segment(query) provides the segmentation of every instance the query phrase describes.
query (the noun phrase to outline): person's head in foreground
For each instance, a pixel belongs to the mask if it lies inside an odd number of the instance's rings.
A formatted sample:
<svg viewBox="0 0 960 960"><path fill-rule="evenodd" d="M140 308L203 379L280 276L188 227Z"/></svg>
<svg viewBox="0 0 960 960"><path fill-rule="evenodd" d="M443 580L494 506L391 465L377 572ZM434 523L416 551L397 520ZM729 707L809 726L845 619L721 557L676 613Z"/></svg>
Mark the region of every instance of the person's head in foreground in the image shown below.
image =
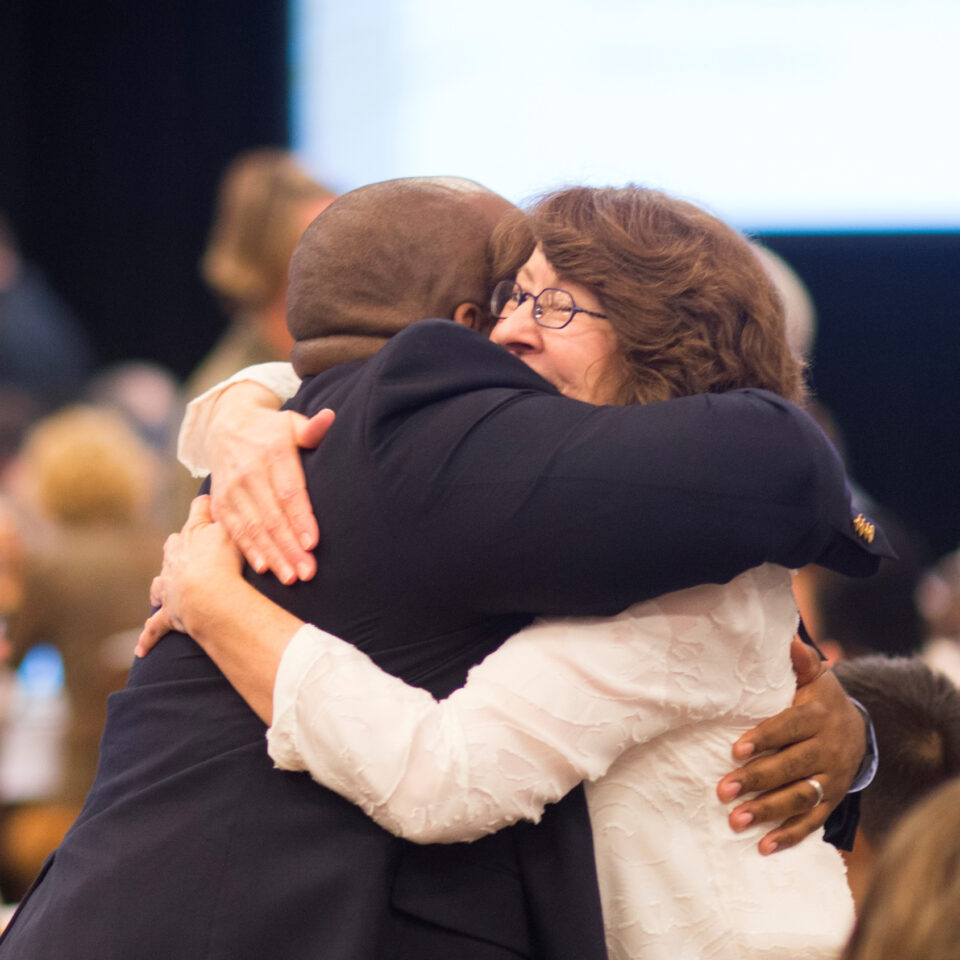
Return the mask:
<svg viewBox="0 0 960 960"><path fill-rule="evenodd" d="M838 662L834 671L847 693L867 707L874 725L881 761L875 780L861 793L861 816L852 851L844 853L851 890L859 910L878 857L898 821L918 802L943 783L960 774L960 692L944 675L934 672L921 660L875 656Z"/></svg>
<svg viewBox="0 0 960 960"><path fill-rule="evenodd" d="M851 938L842 956L843 960L954 960L960 950L960 779L954 778L912 809L897 826L883 848Z"/></svg>
<svg viewBox="0 0 960 960"><path fill-rule="evenodd" d="M306 229L291 259L286 322L296 342L290 357L300 376L316 374L340 362L370 357L394 334L423 318L447 318L477 329L490 328L489 295L493 283L491 235L498 221L514 207L508 201L471 180L447 177L427 177L392 180L367 185L341 196Z"/></svg>
<svg viewBox="0 0 960 960"><path fill-rule="evenodd" d="M782 307L775 289L744 237L701 209L657 191L630 185L622 188L569 187L544 196L524 214L509 215L499 224L494 240L496 272L517 279L497 286L492 307L499 319L490 336L571 397L595 403L624 404L747 387L763 387L795 401L803 397L802 364L787 345Z"/></svg>

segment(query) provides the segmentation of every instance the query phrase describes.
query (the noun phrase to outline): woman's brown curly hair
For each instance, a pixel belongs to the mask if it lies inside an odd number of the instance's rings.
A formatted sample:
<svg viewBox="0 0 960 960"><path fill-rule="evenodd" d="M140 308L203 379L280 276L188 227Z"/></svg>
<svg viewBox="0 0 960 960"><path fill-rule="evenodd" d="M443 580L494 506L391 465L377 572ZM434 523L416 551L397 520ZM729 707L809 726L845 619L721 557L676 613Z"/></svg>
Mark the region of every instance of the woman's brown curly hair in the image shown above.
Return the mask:
<svg viewBox="0 0 960 960"><path fill-rule="evenodd" d="M621 188L572 187L545 195L524 212L507 215L493 237L495 277L513 277L538 244L560 279L586 287L597 297L621 344L608 372L616 403L651 402L686 395L751 387L765 388L798 403L805 395L802 361L788 347L780 298L746 239L721 221L693 205L653 190L631 185Z"/></svg>

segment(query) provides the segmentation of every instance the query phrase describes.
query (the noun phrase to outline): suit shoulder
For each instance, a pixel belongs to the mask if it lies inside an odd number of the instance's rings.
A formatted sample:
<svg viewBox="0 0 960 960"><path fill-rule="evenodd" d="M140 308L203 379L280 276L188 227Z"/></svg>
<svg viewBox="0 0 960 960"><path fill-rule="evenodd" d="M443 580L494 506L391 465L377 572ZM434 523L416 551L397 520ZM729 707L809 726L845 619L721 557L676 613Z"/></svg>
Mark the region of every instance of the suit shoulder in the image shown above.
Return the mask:
<svg viewBox="0 0 960 960"><path fill-rule="evenodd" d="M358 360L336 365L320 374L304 377L296 394L283 405L283 409L291 409L309 416L326 406L337 408L346 394L350 391L369 361Z"/></svg>
<svg viewBox="0 0 960 960"><path fill-rule="evenodd" d="M414 388L435 399L495 387L551 393L557 393L555 388L520 361L482 335L450 321L429 319L417 322L392 338L369 363L367 377L381 389L390 391Z"/></svg>

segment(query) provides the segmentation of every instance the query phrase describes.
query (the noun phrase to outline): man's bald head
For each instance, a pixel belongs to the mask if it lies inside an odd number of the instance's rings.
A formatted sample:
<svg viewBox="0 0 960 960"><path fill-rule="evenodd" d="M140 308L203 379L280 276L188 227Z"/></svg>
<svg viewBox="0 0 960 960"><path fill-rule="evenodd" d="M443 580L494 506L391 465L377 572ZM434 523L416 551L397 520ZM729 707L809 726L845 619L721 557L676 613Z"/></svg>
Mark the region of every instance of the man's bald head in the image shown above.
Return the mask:
<svg viewBox="0 0 960 960"><path fill-rule="evenodd" d="M288 328L296 341L291 357L299 375L315 374L341 361L371 356L389 337L416 320L428 317L451 318L460 303L475 303L484 313L493 278L489 240L495 224L513 205L473 181L451 178L407 178L368 185L341 196L316 219L304 233L291 260L287 307Z"/></svg>

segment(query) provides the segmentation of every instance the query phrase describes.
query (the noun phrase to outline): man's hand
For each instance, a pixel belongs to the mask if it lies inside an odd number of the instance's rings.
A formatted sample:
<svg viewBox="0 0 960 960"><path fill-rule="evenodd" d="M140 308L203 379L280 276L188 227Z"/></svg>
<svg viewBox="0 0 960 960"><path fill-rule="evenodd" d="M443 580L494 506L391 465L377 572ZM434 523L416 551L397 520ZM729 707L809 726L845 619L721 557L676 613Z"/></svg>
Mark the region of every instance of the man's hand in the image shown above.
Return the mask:
<svg viewBox="0 0 960 960"><path fill-rule="evenodd" d="M334 412L325 408L309 419L292 411L276 411L276 398L267 390L252 382L233 386L219 398L211 416L205 447L211 470L212 517L223 525L253 569L260 573L270 570L285 584L312 578L317 567L311 552L318 542L318 528L307 493L299 452L300 448L313 448L321 441L334 421Z"/></svg>
<svg viewBox="0 0 960 960"><path fill-rule="evenodd" d="M849 790L866 750L864 719L831 672L820 662L815 650L797 639L790 648L799 687L792 706L744 734L733 746L733 759L748 762L722 779L716 792L725 803L755 791L759 795L735 807L728 816L731 827L737 832L754 823L771 822L780 824L761 839L759 849L764 855L793 846L824 823ZM810 778L818 781L824 794L821 803L816 788L806 781Z"/></svg>

